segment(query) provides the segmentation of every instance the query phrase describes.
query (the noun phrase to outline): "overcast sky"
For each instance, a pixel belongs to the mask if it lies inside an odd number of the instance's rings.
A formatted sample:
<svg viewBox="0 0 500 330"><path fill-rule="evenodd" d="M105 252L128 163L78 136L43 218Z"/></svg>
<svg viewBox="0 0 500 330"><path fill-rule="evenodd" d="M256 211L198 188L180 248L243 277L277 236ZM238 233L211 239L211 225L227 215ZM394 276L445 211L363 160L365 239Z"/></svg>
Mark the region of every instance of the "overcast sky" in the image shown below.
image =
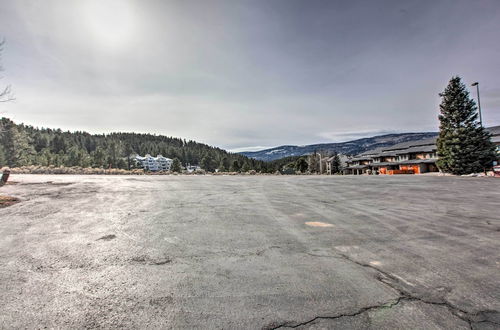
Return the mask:
<svg viewBox="0 0 500 330"><path fill-rule="evenodd" d="M99 133L118 131L148 132L191 139L232 150L249 150L286 144L305 144L341 141L388 132L433 131L438 129L438 96L453 74L461 76L467 84L479 80L484 120L487 126L500 125L500 0L333 1L293 0L214 1L210 0L148 1L118 0L46 1L0 0L0 35L6 39L2 60L4 70L0 86L10 82L15 93L16 102L0 103L0 114L31 125Z"/></svg>

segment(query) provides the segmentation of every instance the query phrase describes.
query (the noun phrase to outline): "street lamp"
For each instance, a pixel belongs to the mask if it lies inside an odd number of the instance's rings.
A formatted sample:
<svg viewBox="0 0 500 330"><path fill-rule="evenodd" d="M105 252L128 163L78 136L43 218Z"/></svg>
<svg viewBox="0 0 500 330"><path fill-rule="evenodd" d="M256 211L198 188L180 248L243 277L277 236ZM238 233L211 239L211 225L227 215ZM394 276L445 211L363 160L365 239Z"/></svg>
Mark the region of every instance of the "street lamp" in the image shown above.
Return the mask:
<svg viewBox="0 0 500 330"><path fill-rule="evenodd" d="M478 106L479 114L479 118L480 124L482 127L482 117L481 110L480 99L479 88L479 84L478 82L474 82L471 86L476 86L477 90Z"/></svg>

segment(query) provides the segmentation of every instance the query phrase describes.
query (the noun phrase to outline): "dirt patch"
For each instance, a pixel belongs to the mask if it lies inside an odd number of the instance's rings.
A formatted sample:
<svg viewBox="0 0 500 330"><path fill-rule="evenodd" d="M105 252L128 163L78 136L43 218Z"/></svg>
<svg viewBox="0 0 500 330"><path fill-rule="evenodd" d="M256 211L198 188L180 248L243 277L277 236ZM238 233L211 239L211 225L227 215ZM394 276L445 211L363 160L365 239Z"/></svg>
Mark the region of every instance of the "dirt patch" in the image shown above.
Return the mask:
<svg viewBox="0 0 500 330"><path fill-rule="evenodd" d="M163 296L161 297L153 298L149 300L150 305L156 305L160 306L169 305L173 303L173 297L171 296Z"/></svg>
<svg viewBox="0 0 500 330"><path fill-rule="evenodd" d="M328 223L320 222L305 222L306 225L314 227L333 227L333 225Z"/></svg>
<svg viewBox="0 0 500 330"><path fill-rule="evenodd" d="M172 259L168 258L169 257L152 258L148 256L144 255L140 255L142 256L137 256L130 259L132 262L137 263L152 265L162 265L167 264L172 262Z"/></svg>
<svg viewBox="0 0 500 330"><path fill-rule="evenodd" d="M8 196L0 196L0 208L4 208L20 202L21 201L17 198Z"/></svg>
<svg viewBox="0 0 500 330"><path fill-rule="evenodd" d="M73 182L59 182L48 181L44 182L25 182L20 184L23 185L46 185L63 186L67 186L73 184Z"/></svg>

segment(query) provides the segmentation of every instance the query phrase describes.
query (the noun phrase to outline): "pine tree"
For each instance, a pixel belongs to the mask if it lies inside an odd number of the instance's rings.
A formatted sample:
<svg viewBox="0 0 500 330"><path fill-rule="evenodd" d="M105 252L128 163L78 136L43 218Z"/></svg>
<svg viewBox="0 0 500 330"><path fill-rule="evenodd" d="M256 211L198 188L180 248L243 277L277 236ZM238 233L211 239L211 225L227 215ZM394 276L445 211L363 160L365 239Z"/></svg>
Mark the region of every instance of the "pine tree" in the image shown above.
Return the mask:
<svg viewBox="0 0 500 330"><path fill-rule="evenodd" d="M177 173L181 172L181 163L179 159L178 158L174 158L172 164L171 168L172 172L176 172Z"/></svg>
<svg viewBox="0 0 500 330"><path fill-rule="evenodd" d="M238 161L236 160L234 160L231 166L230 171L233 172L239 172L240 170L240 165Z"/></svg>
<svg viewBox="0 0 500 330"><path fill-rule="evenodd" d="M437 162L438 167L444 172L460 175L483 171L492 164L496 157L494 144L490 141L490 135L477 121L477 109L474 101L469 98L469 93L459 77L453 77L444 91L440 95L442 99L439 118L440 122L440 132L437 141L437 150L439 158Z"/></svg>
<svg viewBox="0 0 500 330"><path fill-rule="evenodd" d="M302 173L306 172L308 168L308 164L306 160L302 157L298 159L297 160L295 163L295 167L296 171L298 171Z"/></svg>
<svg viewBox="0 0 500 330"><path fill-rule="evenodd" d="M308 165L309 163L309 168L308 168L311 173L315 173L318 172L319 168L319 162L320 160L318 155L316 151L314 151L314 153L310 155L309 156L309 160Z"/></svg>
<svg viewBox="0 0 500 330"><path fill-rule="evenodd" d="M214 167L213 163L214 163L213 159L207 154L201 161L201 168L209 172L213 172L215 168Z"/></svg>
<svg viewBox="0 0 500 330"><path fill-rule="evenodd" d="M226 162L227 164L227 159L225 156L220 162L218 167L218 171L221 172L225 172L227 169Z"/></svg>
<svg viewBox="0 0 500 330"><path fill-rule="evenodd" d="M336 174L340 172L342 168L341 162L339 154L335 152L335 153L332 160L331 167L331 174Z"/></svg>
<svg viewBox="0 0 500 330"><path fill-rule="evenodd" d="M242 167L241 170L241 171L245 173L251 170L251 167L248 162L245 162Z"/></svg>
<svg viewBox="0 0 500 330"><path fill-rule="evenodd" d="M7 121L2 122L2 135L1 142L3 146L5 160L7 165L11 167L29 165L34 157L35 151L33 147L30 143L30 139L22 129L22 127L18 127L11 121L7 120Z"/></svg>
<svg viewBox="0 0 500 330"><path fill-rule="evenodd" d="M5 152L3 147L1 143L0 146L0 168L1 168L7 165L7 161L5 156Z"/></svg>

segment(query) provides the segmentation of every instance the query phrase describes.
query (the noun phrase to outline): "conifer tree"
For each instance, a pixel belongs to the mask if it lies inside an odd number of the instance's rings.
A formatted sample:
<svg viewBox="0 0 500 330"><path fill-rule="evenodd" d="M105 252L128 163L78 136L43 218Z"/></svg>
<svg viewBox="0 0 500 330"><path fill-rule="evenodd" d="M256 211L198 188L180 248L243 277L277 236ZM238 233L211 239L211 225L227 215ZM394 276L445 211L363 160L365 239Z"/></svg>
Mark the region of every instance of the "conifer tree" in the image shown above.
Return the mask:
<svg viewBox="0 0 500 330"><path fill-rule="evenodd" d="M437 150L439 158L437 164L441 171L459 175L480 172L491 166L492 162L496 158L495 147L490 139L490 135L477 121L477 109L474 101L469 97L469 93L459 77L453 77L444 91L440 95L442 99L439 118L440 122L440 132L437 141Z"/></svg>
<svg viewBox="0 0 500 330"><path fill-rule="evenodd" d="M295 167L296 171L298 171L302 173L306 172L308 168L308 164L306 160L302 157L300 157L295 163Z"/></svg>
<svg viewBox="0 0 500 330"><path fill-rule="evenodd" d="M236 160L234 160L231 166L230 171L233 172L239 172L240 170L240 166L238 161Z"/></svg>
<svg viewBox="0 0 500 330"><path fill-rule="evenodd" d="M172 165L171 169L173 172L177 172L177 173L181 172L182 168L181 170L181 164L179 159L177 158L175 158L172 163Z"/></svg>
<svg viewBox="0 0 500 330"><path fill-rule="evenodd" d="M248 162L245 162L242 167L241 170L241 171L245 173L251 170L252 169Z"/></svg>
<svg viewBox="0 0 500 330"><path fill-rule="evenodd" d="M318 172L319 168L319 157L316 151L314 151L314 153L310 155L309 154L309 159L308 163L309 167L309 172L314 173Z"/></svg>
<svg viewBox="0 0 500 330"><path fill-rule="evenodd" d="M338 153L336 152L335 152L332 160L331 167L331 174L336 174L340 172L342 168L340 157Z"/></svg>
<svg viewBox="0 0 500 330"><path fill-rule="evenodd" d="M225 172L227 169L226 162L227 164L227 158L222 158L220 162L218 168L219 172Z"/></svg>

